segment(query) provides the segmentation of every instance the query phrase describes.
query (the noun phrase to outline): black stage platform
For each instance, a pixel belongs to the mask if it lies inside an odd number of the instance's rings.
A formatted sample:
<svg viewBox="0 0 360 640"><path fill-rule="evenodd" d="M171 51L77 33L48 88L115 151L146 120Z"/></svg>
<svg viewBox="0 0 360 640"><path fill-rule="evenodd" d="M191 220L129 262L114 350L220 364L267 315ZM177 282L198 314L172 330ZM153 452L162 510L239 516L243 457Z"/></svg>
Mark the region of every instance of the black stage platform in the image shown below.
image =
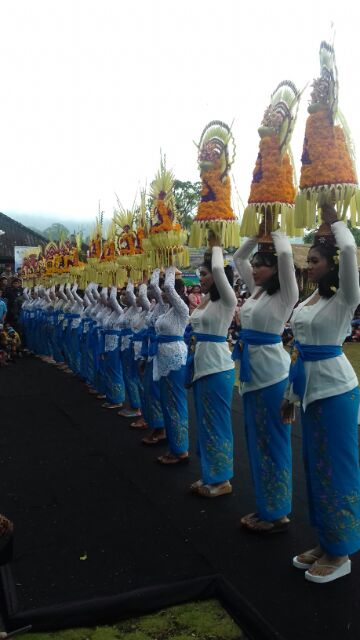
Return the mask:
<svg viewBox="0 0 360 640"><path fill-rule="evenodd" d="M200 477L195 448L194 418L191 422L192 459L188 467L165 468L153 462L163 447L146 448L139 443L144 433L129 428L129 421L101 408L101 401L89 395L79 380L33 358L27 358L0 371L1 511L13 519L16 529L14 562L2 569L4 597L3 612L12 628L30 621L38 629L94 623L143 613L168 605L192 599L218 596L253 638L285 638L290 640L359 638L360 558L354 557L352 575L327 585L315 585L305 581L303 572L293 569L291 562L293 555L312 546L315 540L308 524L299 427L294 427L294 504L291 529L286 533L264 537L247 533L238 527L239 516L253 510L254 505L243 432L241 402L235 393L233 418L236 458L233 494L212 501L187 494L190 483Z"/></svg>

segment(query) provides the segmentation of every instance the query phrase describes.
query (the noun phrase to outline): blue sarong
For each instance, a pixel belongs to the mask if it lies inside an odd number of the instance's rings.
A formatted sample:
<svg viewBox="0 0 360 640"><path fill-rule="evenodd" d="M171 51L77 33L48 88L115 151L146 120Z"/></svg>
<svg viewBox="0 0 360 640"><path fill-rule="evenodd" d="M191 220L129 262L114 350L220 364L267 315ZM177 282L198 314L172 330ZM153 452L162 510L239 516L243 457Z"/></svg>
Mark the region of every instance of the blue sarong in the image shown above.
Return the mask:
<svg viewBox="0 0 360 640"><path fill-rule="evenodd" d="M355 388L349 392L314 401L308 405L305 412L302 409L303 443L303 452L307 484L310 522L318 531L320 545L325 552L333 556L342 556L354 553L360 549L360 478L358 444L358 427L357 423L359 402L359 387Z"/></svg>
<svg viewBox="0 0 360 640"><path fill-rule="evenodd" d="M235 374L234 369L212 374L200 378L194 381L193 386L194 400L197 419L197 440L202 472L202 479L205 484L213 484L227 481L233 477L233 439L231 413L231 406Z"/></svg>
<svg viewBox="0 0 360 640"><path fill-rule="evenodd" d="M282 423L280 412L280 407L288 381L286 379L276 384L244 393L243 397L245 424L245 430L250 466L256 501L256 510L261 520L272 521L287 515L291 512L292 492L292 462L291 439L291 425Z"/></svg>
<svg viewBox="0 0 360 640"><path fill-rule="evenodd" d="M125 398L125 388L120 351L120 339L121 331L112 329L106 329L104 332L105 347L103 356L104 388L104 392L106 396L106 400L111 404L120 404L124 402ZM116 348L109 349L109 340L108 335L113 343L111 346Z"/></svg>
<svg viewBox="0 0 360 640"><path fill-rule="evenodd" d="M123 377L128 398L129 403L132 409L138 409L141 407L140 390L140 386L142 383L139 376L139 372L133 357L132 343L130 342L129 347L121 351L121 359L123 371ZM120 331L121 336L132 335L132 331L129 327Z"/></svg>
<svg viewBox="0 0 360 640"><path fill-rule="evenodd" d="M144 388L142 410L144 418L151 429L164 429L164 418L160 398L160 388L159 381L153 381L153 360L148 360L145 365L145 369L143 379L143 390Z"/></svg>
<svg viewBox="0 0 360 640"><path fill-rule="evenodd" d="M187 452L189 444L188 441L188 408L186 391L184 386L185 370L185 364L179 369L174 371L170 371L168 375L160 378L159 384L160 388L160 398L167 436L169 443L169 449L172 454L179 455Z"/></svg>

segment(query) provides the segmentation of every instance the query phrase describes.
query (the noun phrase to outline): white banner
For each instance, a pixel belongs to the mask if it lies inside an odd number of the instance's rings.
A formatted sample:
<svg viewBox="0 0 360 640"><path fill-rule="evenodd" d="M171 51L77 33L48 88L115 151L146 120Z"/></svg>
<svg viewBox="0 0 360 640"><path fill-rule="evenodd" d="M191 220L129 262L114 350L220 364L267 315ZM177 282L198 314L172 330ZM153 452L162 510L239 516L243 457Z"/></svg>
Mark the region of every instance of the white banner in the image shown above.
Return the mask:
<svg viewBox="0 0 360 640"><path fill-rule="evenodd" d="M34 247L24 246L14 246L14 267L15 273L18 268L22 266L24 258L34 254L38 257L41 251L41 246Z"/></svg>

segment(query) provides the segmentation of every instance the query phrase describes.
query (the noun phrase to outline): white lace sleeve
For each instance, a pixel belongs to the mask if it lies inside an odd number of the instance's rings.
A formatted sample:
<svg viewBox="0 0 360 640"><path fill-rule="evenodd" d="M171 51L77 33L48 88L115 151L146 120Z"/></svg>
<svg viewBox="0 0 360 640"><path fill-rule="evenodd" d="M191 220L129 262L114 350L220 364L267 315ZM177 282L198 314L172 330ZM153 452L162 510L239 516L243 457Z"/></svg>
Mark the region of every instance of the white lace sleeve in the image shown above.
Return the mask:
<svg viewBox="0 0 360 640"><path fill-rule="evenodd" d="M178 294L175 289L175 267L172 266L166 269L164 289L171 305L175 311L177 315L185 319L189 319L189 311L188 307Z"/></svg>

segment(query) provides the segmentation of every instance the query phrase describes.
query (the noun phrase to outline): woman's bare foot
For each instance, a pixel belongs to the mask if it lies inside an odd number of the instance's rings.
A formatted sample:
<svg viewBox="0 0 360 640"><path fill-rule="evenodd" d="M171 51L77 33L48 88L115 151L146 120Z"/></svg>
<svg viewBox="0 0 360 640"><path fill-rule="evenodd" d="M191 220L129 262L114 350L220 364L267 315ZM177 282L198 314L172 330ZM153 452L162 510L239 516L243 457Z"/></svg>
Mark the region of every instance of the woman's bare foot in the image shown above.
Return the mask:
<svg viewBox="0 0 360 640"><path fill-rule="evenodd" d="M317 545L315 548L311 549L300 554L296 556L296 560L297 559L299 563L311 565L322 557L324 553L320 545Z"/></svg>

